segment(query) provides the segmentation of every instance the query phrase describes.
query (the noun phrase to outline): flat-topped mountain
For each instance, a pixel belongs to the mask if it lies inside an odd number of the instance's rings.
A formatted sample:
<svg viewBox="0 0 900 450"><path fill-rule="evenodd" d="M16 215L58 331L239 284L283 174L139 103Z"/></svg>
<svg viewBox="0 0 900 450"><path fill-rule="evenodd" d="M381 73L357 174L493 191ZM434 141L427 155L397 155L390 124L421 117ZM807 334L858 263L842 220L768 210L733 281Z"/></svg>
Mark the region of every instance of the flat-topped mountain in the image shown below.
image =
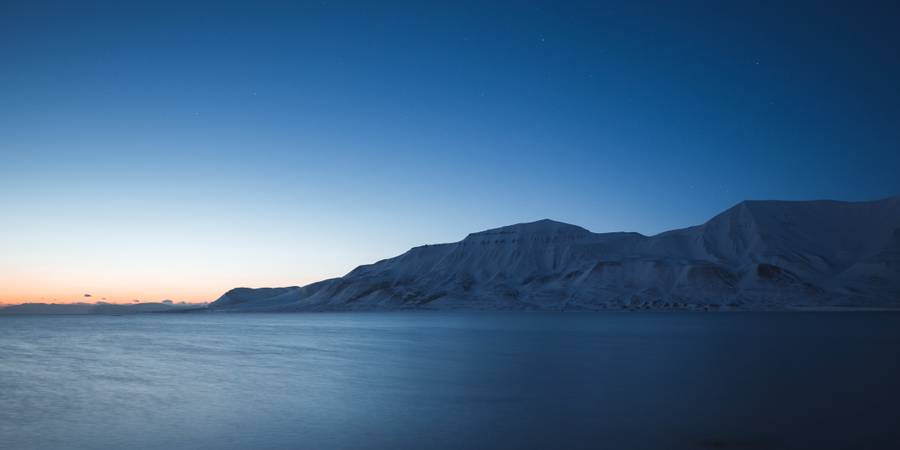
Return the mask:
<svg viewBox="0 0 900 450"><path fill-rule="evenodd" d="M869 202L810 201L743 201L701 225L647 236L636 233L593 233L581 227L545 219L473 233L457 243L418 246L401 255L359 267L344 276L300 287L231 290L209 306L213 310L268 311L400 309L557 310L584 310L638 308L719 308L771 309L792 306L819 306L900 307L900 196Z"/></svg>

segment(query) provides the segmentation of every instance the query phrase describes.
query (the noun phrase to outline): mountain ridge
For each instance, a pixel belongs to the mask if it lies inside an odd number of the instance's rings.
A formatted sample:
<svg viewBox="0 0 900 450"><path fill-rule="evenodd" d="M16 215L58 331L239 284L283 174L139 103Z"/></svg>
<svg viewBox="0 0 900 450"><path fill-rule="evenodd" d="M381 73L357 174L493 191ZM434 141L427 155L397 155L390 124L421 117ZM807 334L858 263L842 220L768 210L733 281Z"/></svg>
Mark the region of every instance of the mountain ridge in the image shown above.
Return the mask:
<svg viewBox="0 0 900 450"><path fill-rule="evenodd" d="M595 233L576 225L545 219L494 228L469 234L458 242L417 246L395 257L356 267L344 276L299 287L230 290L209 306L214 311L267 311L425 309L530 310L681 309L737 308L742 309L777 309L787 307L863 306L870 307L900 306L900 196L867 202L754 200L740 202L699 225L664 232L649 236L632 232Z"/></svg>

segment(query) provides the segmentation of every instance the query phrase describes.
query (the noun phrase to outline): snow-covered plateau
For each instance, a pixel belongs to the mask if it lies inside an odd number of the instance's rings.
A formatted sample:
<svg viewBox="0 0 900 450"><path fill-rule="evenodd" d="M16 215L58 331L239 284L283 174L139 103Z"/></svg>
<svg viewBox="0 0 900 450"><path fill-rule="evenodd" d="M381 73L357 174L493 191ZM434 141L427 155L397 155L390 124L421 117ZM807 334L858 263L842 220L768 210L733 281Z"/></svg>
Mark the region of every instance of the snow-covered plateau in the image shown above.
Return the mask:
<svg viewBox="0 0 900 450"><path fill-rule="evenodd" d="M806 201L744 201L700 225L649 236L631 232L595 233L574 225L547 220L512 225L471 234L459 242L416 247L397 257L358 267L344 276L299 287L230 290L209 306L215 311L396 310L401 309L540 310L675 309L892 308L900 307L900 196L872 202Z"/></svg>

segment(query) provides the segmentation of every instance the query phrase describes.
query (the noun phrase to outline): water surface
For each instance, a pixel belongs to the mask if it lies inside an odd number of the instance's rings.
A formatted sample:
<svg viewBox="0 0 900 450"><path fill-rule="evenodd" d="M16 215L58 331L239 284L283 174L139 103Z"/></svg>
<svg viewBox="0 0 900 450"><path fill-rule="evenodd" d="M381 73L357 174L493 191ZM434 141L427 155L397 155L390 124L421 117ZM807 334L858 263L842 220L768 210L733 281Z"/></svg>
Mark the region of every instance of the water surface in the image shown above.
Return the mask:
<svg viewBox="0 0 900 450"><path fill-rule="evenodd" d="M606 448L610 449L797 448L841 449L900 448L900 315L887 313L626 313L564 314L540 313L316 313L312 314L171 314L122 316L0 317L0 447L7 449L323 449Z"/></svg>

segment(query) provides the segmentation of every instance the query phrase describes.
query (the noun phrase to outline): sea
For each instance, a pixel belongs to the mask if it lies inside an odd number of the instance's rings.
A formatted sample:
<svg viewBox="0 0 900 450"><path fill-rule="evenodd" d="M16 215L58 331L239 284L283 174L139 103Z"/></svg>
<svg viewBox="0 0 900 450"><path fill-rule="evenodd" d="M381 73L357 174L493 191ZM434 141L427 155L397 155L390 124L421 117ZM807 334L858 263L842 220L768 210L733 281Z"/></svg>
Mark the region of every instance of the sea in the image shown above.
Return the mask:
<svg viewBox="0 0 900 450"><path fill-rule="evenodd" d="M618 312L598 313L354 312L257 314L224 313L57 316L0 316L0 448L5 450L114 449L149 450L196 449L734 449L900 449L900 314L887 312Z"/></svg>

